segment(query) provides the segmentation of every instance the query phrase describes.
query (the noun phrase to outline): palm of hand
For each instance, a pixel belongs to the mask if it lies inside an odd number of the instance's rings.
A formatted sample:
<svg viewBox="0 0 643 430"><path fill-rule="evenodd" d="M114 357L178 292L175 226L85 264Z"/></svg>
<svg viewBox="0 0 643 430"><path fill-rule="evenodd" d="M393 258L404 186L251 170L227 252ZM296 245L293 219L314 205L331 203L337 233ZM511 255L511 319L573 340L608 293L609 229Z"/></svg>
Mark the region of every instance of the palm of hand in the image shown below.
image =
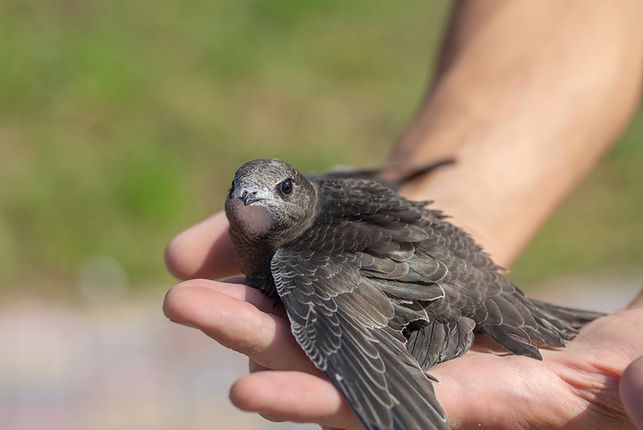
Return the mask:
<svg viewBox="0 0 643 430"><path fill-rule="evenodd" d="M643 349L643 309L632 308L602 318L589 325L563 350L543 352L544 361L510 355L489 354L484 339L464 356L435 366L430 373L441 382L435 386L439 400L445 409L453 428L485 427L500 428L580 428L584 429L633 428L623 410L618 394L618 381L624 369ZM250 359L251 374L238 380L231 388L231 401L241 409L257 412L269 419L280 421L316 422L322 425L343 428L362 428L338 392L307 359L291 335L288 321L280 307L273 307L273 301L245 285L204 280L191 280L178 285L167 294L164 309L169 318L176 322L198 328L223 345L247 355ZM168 249L168 267L180 277L187 278L206 274L220 276L235 271L223 216L218 215L178 237ZM200 269L215 260L228 263L206 272Z"/></svg>

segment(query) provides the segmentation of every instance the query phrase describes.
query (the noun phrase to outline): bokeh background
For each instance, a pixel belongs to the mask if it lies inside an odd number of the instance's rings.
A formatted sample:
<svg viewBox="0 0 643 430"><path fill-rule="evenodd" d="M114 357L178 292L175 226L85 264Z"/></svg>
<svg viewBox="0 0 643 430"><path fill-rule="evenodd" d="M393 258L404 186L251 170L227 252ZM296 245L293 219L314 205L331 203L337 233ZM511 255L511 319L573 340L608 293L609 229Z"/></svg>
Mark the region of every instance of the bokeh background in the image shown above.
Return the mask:
<svg viewBox="0 0 643 430"><path fill-rule="evenodd" d="M318 171L337 164L372 165L383 162L391 145L411 117L426 88L450 7L449 1L365 2L354 0L319 2L229 0L205 1L2 0L0 6L0 428L7 429L219 429L301 428L294 425L269 423L235 410L227 403L227 386L246 369L244 360L189 329L172 326L161 314L162 295L173 282L163 267L163 247L175 232L221 208L233 170L247 159L266 157L284 158L306 171ZM589 178L547 224L512 269L512 279L531 293L601 308L620 307L643 280L643 116L640 112L624 135Z"/></svg>

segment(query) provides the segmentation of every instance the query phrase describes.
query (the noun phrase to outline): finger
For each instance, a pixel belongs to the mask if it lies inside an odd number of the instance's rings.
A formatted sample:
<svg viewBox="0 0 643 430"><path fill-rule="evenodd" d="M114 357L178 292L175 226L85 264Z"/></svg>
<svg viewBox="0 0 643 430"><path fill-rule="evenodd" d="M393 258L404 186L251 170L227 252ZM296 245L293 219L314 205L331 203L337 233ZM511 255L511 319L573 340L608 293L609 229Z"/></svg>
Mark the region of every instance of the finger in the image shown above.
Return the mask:
<svg viewBox="0 0 643 430"><path fill-rule="evenodd" d="M337 389L325 378L300 372L288 371L274 371L270 372L257 372L242 378L233 384L230 391L230 398L233 404L244 411L256 412L268 419L276 421L312 422L332 427L351 428L361 428L359 422Z"/></svg>
<svg viewBox="0 0 643 430"><path fill-rule="evenodd" d="M630 304L629 304L627 308L629 309L638 308L642 308L643 306L643 288L642 288L637 295Z"/></svg>
<svg viewBox="0 0 643 430"><path fill-rule="evenodd" d="M276 298L268 297L256 289L245 284L246 278L238 275L237 277L227 278L223 281L214 281L203 279L196 279L183 282L177 285L178 289L184 286L202 286L206 288L210 288L216 291L237 299L245 301L252 304L260 310L264 312L273 314L281 317L287 320L287 315L282 302Z"/></svg>
<svg viewBox="0 0 643 430"><path fill-rule="evenodd" d="M256 363L253 359L249 359L249 369L248 369L250 373L253 373L261 371L266 371L273 370Z"/></svg>
<svg viewBox="0 0 643 430"><path fill-rule="evenodd" d="M168 245L165 254L166 266L173 275L180 279L186 279L200 277L218 279L240 273L240 269L233 250L228 232L228 222L224 213L220 212L178 234Z"/></svg>
<svg viewBox="0 0 643 430"><path fill-rule="evenodd" d="M619 386L619 393L626 411L631 420L639 429L643 429L643 408L640 407L643 403L643 355L629 365L624 372L621 378Z"/></svg>
<svg viewBox="0 0 643 430"><path fill-rule="evenodd" d="M174 322L199 329L224 346L247 355L261 365L272 369L294 369L312 372L316 370L291 335L288 321L281 317L262 311L252 303L224 294L209 286L204 286L196 282L192 282L187 285L172 288L166 295L163 307L167 317Z"/></svg>
<svg viewBox="0 0 643 430"><path fill-rule="evenodd" d="M206 279L193 279L182 282L174 287L176 288L195 287L201 287L210 289L236 299L250 303L263 312L274 314L286 318L286 314L282 304L274 299L266 296L256 289L248 286L244 284L245 277L234 277L228 278L223 281L214 281Z"/></svg>

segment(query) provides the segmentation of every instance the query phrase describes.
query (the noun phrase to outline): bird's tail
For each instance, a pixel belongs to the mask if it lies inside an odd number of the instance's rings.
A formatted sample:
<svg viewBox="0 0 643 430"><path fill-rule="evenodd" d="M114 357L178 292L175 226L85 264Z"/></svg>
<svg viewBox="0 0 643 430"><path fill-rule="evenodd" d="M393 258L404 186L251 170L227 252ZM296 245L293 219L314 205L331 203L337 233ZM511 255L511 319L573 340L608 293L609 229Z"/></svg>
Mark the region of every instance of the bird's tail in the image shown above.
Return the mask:
<svg viewBox="0 0 643 430"><path fill-rule="evenodd" d="M516 354L539 359L543 358L537 348L560 348L565 346L566 342L576 337L583 326L604 315L602 313L569 308L550 304L539 300L527 298L521 295L512 298L495 301L496 306L500 306L507 311L500 320L493 320L480 326L480 330L506 349ZM509 303L518 309L523 309L523 314L512 313Z"/></svg>
<svg viewBox="0 0 643 430"><path fill-rule="evenodd" d="M571 308L555 305L535 299L531 298L528 300L542 313L550 318L555 318L563 321L567 323L576 331L592 321L605 315L605 313Z"/></svg>

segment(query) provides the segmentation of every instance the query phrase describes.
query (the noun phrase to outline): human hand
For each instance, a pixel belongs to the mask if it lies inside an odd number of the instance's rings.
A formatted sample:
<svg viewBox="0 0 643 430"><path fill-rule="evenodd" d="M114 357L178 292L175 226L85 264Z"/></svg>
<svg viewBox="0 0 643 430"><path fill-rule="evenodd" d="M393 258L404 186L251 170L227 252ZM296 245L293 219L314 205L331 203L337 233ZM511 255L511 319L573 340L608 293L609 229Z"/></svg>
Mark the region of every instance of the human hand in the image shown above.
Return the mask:
<svg viewBox="0 0 643 430"><path fill-rule="evenodd" d="M489 343L483 337L470 352L459 358L435 366L429 372L441 382L435 386L438 399L444 408L454 429L475 427L510 428L539 428L620 429L633 428L619 399L619 379L626 367L643 352L643 295L629 308L590 323L564 350L542 350L543 361L511 355L489 354ZM291 335L289 323L281 307L273 307L273 301L252 288L236 283L194 279L179 284L168 292L164 305L165 314L175 322L200 329L221 344L249 356L251 374L240 378L231 386L230 397L235 405L243 410L256 412L268 419L277 421L313 422L326 426L350 429L362 427L335 387L307 359ZM197 277L219 278L239 272L229 240L225 215L219 213L181 234L169 245L166 256L169 270L181 279Z"/></svg>

